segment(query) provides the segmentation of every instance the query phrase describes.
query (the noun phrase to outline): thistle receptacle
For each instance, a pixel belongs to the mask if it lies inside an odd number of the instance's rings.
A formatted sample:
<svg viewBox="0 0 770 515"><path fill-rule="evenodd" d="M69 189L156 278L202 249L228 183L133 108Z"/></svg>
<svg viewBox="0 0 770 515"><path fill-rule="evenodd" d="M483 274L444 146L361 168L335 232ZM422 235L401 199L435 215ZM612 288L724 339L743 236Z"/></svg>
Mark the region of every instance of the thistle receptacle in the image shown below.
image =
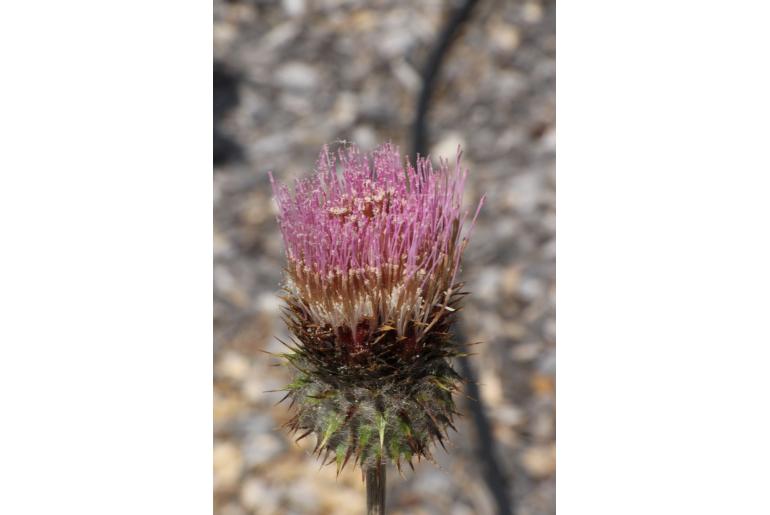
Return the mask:
<svg viewBox="0 0 770 515"><path fill-rule="evenodd" d="M469 215L460 208L467 171L460 167L460 152L453 168L445 161L436 169L424 158L405 166L396 148L385 144L368 156L349 146L335 155L323 148L313 176L297 181L293 193L286 186L273 183L279 222L287 254L284 289L284 318L292 334L288 353L282 355L294 369L294 380L285 388L295 411L287 426L301 437L316 434L315 452L329 463L336 462L338 472L351 460L366 472L390 461L400 467L422 457L431 458L430 445L436 440L442 445L456 413L452 396L461 377L451 367L451 359L459 352L449 330L464 292L457 276L467 237L462 233Z"/></svg>

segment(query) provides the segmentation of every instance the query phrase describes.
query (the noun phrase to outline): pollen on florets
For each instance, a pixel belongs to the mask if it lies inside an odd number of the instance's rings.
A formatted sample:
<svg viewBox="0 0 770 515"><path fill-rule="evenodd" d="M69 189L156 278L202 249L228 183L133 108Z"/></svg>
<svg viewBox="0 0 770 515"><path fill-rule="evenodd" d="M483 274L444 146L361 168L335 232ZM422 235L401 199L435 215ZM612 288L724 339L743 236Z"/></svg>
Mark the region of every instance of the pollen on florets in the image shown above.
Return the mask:
<svg viewBox="0 0 770 515"><path fill-rule="evenodd" d="M304 436L316 433L318 453L327 453L341 468L353 454L363 469L385 460L411 463L412 457L430 456L429 445L434 439L442 443L455 410L451 396L459 379L449 360L458 353L449 330L463 292L457 277L461 256L468 240L463 230L469 214L462 211L462 194L467 171L461 168L459 150L453 169L444 161L435 169L426 158L404 165L396 148L385 144L368 156L351 146L333 154L323 148L314 175L296 182L293 189L272 183L278 207L278 220L286 249L285 319L294 338L285 357L296 370L296 378L286 389L298 409L288 426Z"/></svg>

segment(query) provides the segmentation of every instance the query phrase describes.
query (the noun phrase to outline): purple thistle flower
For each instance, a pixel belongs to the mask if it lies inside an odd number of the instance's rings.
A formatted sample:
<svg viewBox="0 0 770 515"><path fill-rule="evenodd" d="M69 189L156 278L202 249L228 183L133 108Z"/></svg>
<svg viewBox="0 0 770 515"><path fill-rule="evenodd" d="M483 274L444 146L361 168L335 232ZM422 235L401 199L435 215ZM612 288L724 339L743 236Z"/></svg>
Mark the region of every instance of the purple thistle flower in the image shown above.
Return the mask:
<svg viewBox="0 0 770 515"><path fill-rule="evenodd" d="M429 443L437 439L441 444L455 412L452 396L459 378L449 362L458 353L449 330L463 292L456 280L467 238L463 233L469 214L460 207L467 171L460 167L460 150L453 168L444 160L436 170L426 158L404 166L397 149L387 143L367 157L354 146L339 151L336 156L323 147L313 176L297 181L292 194L285 185L276 185L271 175L287 257L285 286L286 320L295 340L284 357L297 371L294 382L286 388L299 410L287 425L304 436L314 432L318 442L315 450L337 460L338 472L353 454L365 470L389 459L400 466L401 458L411 464L412 456L430 456Z"/></svg>

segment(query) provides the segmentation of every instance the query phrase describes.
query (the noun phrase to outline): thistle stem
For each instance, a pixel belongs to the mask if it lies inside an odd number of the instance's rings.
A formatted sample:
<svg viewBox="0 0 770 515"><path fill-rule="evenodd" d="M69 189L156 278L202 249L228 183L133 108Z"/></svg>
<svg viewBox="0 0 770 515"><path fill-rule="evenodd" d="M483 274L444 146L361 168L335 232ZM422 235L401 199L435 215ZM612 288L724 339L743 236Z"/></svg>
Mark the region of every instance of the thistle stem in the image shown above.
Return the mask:
<svg viewBox="0 0 770 515"><path fill-rule="evenodd" d="M367 469L366 474L367 515L385 515L385 498L386 476L386 469L384 464L380 463Z"/></svg>

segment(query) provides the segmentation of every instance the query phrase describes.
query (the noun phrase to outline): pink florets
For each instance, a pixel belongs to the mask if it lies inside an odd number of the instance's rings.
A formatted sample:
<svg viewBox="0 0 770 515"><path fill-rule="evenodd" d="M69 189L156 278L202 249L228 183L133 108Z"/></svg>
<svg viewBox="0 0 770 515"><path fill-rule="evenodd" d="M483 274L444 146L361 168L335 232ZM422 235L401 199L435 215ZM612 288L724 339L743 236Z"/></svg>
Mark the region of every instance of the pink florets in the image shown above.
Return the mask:
<svg viewBox="0 0 770 515"><path fill-rule="evenodd" d="M379 324L399 309L393 303L436 301L441 299L426 299L425 285L429 281L438 281L447 288L452 288L465 241L460 233L469 213L461 211L462 195L467 172L461 168L459 149L453 169L444 161L436 170L427 159L418 159L415 169L410 163L404 166L397 148L387 143L367 156L352 146L339 151L336 157L325 146L319 157L314 176L296 181L293 195L286 186L272 183L279 211L278 218L287 253L290 284L313 312L310 302L317 301L326 305L316 313L327 323L354 326L360 318L376 318ZM399 292L404 289L411 291L410 296Z"/></svg>

